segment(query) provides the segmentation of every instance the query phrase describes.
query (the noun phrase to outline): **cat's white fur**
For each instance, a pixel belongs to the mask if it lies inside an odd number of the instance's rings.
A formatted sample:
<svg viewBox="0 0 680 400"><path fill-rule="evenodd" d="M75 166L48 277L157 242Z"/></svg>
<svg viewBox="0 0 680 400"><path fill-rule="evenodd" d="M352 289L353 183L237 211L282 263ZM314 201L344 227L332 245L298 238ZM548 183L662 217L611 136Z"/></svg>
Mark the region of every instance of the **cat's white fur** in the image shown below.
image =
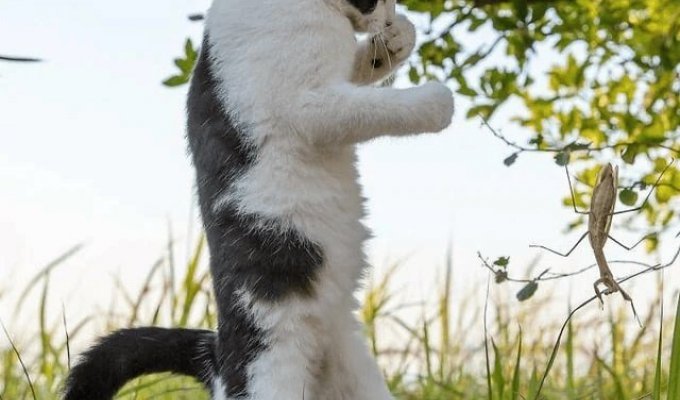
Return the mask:
<svg viewBox="0 0 680 400"><path fill-rule="evenodd" d="M226 396L227 390L222 380L219 376L214 376L212 382L212 388L211 386L212 393L212 400L228 400Z"/></svg>
<svg viewBox="0 0 680 400"><path fill-rule="evenodd" d="M407 18L393 14L394 1L382 2L371 16L363 16L344 0L216 0L209 13L206 27L211 43L216 75L222 83L221 98L233 120L248 133L248 138L257 149L257 161L215 205L234 204L243 212L274 217L293 226L323 249L325 262L318 277L313 298L294 297L276 304L255 301L246 291L241 293L241 305L252 313L257 326L268 333L267 348L248 366L250 400L392 400L379 368L362 339L360 325L354 315L358 305L354 295L366 266L363 245L370 234L360 221L365 215L356 166L355 145L385 135L398 136L440 131L449 125L453 111L452 93L444 86L435 82L404 90L366 86L388 75L407 58L414 46L415 30ZM371 68L371 59L389 54L381 42L356 42L356 30L382 31L390 57L379 69ZM216 381L213 386L216 392L224 391L222 381ZM224 393L216 393L215 400L225 399Z"/></svg>

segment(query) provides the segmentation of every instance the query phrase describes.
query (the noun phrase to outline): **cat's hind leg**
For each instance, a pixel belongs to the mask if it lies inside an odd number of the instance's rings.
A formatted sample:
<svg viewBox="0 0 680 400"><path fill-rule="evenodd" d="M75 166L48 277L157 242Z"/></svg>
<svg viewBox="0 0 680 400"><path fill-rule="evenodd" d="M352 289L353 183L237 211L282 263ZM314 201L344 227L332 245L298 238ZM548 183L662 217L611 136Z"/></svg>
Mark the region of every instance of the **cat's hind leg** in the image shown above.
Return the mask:
<svg viewBox="0 0 680 400"><path fill-rule="evenodd" d="M323 391L318 400L392 400L393 398L388 389L383 375L376 361L371 354L363 336L362 336L359 323L351 313L347 313L343 318L334 314L334 327L329 332L331 345L327 348L325 364L326 366L322 380Z"/></svg>
<svg viewBox="0 0 680 400"><path fill-rule="evenodd" d="M262 330L265 348L251 363L248 368L248 392L250 400L319 400L317 380L322 368L324 350L327 346L325 333L321 327L320 318L315 310L314 298L302 299L298 298L272 303L251 304L250 309L257 326Z"/></svg>

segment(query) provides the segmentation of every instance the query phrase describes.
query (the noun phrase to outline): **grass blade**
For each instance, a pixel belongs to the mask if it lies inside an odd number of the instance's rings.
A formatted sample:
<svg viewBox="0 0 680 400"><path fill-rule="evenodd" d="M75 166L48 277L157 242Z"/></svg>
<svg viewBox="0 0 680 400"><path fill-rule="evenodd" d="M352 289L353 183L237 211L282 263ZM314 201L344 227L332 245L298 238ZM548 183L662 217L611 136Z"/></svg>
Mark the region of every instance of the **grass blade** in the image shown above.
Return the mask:
<svg viewBox="0 0 680 400"><path fill-rule="evenodd" d="M431 357L432 349L429 332L429 323L426 315L424 309L422 318L423 320L423 337L422 344L424 353L426 370L427 375L430 379L433 375L432 361Z"/></svg>
<svg viewBox="0 0 680 400"><path fill-rule="evenodd" d="M36 392L30 375L27 367L19 351L2 321L0 321L0 325L8 341L20 364L28 384L34 400L37 400Z"/></svg>
<svg viewBox="0 0 680 400"><path fill-rule="evenodd" d="M201 286L201 280L198 276L198 269L202 255L205 243L205 237L202 236L200 239L189 264L186 271L182 288L185 295L183 300L182 311L178 324L181 328L187 326L196 295L199 293Z"/></svg>
<svg viewBox="0 0 680 400"><path fill-rule="evenodd" d="M659 328L659 333L657 353L657 359L655 371L653 393L652 400L661 400L661 389L662 367L662 360L663 338L663 327L664 313L663 300L661 306Z"/></svg>
<svg viewBox="0 0 680 400"><path fill-rule="evenodd" d="M64 304L62 302L62 319L65 337L65 343L67 362L67 367L69 371L70 371L72 363L71 359L70 337L69 333L65 308Z"/></svg>
<svg viewBox="0 0 680 400"><path fill-rule="evenodd" d="M518 348L515 366L513 376L511 390L511 400L518 400L519 396L521 369L522 342L522 331L520 326L519 335Z"/></svg>
<svg viewBox="0 0 680 400"><path fill-rule="evenodd" d="M450 244L447 248L446 266L443 292L440 298L439 311L439 319L441 331L441 348L439 352L440 356L439 365L439 380L443 381L446 379L448 363L448 357L451 347L450 319L451 315L450 307L451 303L452 271L453 266L452 259L452 247Z"/></svg>
<svg viewBox="0 0 680 400"><path fill-rule="evenodd" d="M574 325L572 320L569 320L567 328L567 337L565 345L566 361L567 389L568 395L571 397L575 397L577 392L576 388L575 379L574 354L574 340L575 338ZM571 310L571 304L569 307L569 313Z"/></svg>
<svg viewBox="0 0 680 400"><path fill-rule="evenodd" d="M39 314L38 316L39 322L41 350L40 357L40 368L41 374L47 378L50 382L54 379L52 365L49 355L53 353L51 342L51 333L47 325L47 303L50 280L50 276L49 272L44 277L44 283L39 305Z"/></svg>
<svg viewBox="0 0 680 400"><path fill-rule="evenodd" d="M493 381L496 388L499 400L503 400L504 398L505 379L503 375L502 358L499 350L494 340L491 339L492 346L494 353L494 362Z"/></svg>
<svg viewBox="0 0 680 400"><path fill-rule="evenodd" d="M560 330L557 338L553 347L549 360L539 384L537 388L536 392L532 398L536 400L540 399L540 395L543 388L546 382L548 376L551 370L555 360L560 347L562 338L569 323L576 313L585 307L592 302L598 297L593 296L582 303L569 313L567 318L563 324Z"/></svg>
<svg viewBox="0 0 680 400"><path fill-rule="evenodd" d="M680 296L679 294L675 319L673 339L669 376L668 400L680 400Z"/></svg>
<svg viewBox="0 0 680 400"><path fill-rule="evenodd" d="M493 395L491 379L491 370L490 363L488 330L487 321L488 309L490 286L490 275L487 281L486 295L484 307L484 345L485 355L486 369L487 391L488 399L493 400Z"/></svg>

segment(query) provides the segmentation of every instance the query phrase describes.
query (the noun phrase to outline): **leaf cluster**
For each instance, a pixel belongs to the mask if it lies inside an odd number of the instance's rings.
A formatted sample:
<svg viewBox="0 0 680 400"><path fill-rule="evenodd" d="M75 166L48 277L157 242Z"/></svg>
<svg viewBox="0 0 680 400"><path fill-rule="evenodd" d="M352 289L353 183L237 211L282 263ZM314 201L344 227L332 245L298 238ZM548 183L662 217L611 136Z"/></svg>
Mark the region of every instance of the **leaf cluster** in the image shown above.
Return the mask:
<svg viewBox="0 0 680 400"><path fill-rule="evenodd" d="M515 129L523 133L522 142L503 162L508 166L514 164L523 151L553 152L556 164L563 166L570 162L580 164L579 181L590 181L599 161L614 159L635 168L625 168L627 183L619 199L625 204L635 204L638 191L644 189L669 160L680 153L680 4L675 0L576 0L572 1L490 0L404 0L410 11L427 15L430 22L416 58L412 60L408 76L413 83L436 79L449 82L455 87L457 94L470 100L467 118L481 117L487 122L506 105ZM661 183L655 201L644 209L648 224L662 228L677 220L673 205L680 197L680 171L672 166ZM583 187L582 197L589 191Z"/></svg>

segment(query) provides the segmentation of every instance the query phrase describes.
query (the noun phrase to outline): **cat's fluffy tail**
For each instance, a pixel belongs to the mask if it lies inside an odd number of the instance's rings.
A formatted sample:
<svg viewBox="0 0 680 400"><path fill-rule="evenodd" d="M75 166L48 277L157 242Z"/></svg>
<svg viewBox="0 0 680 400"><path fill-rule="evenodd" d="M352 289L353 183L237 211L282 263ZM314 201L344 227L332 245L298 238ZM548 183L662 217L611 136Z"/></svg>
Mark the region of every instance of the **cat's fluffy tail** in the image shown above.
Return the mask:
<svg viewBox="0 0 680 400"><path fill-rule="evenodd" d="M94 346L83 354L77 365L69 373L65 391L64 400L110 400L126 382L138 376L151 373L170 372L195 377L208 386L215 369L215 333L210 331L182 329L149 328L123 329L103 338Z"/></svg>

